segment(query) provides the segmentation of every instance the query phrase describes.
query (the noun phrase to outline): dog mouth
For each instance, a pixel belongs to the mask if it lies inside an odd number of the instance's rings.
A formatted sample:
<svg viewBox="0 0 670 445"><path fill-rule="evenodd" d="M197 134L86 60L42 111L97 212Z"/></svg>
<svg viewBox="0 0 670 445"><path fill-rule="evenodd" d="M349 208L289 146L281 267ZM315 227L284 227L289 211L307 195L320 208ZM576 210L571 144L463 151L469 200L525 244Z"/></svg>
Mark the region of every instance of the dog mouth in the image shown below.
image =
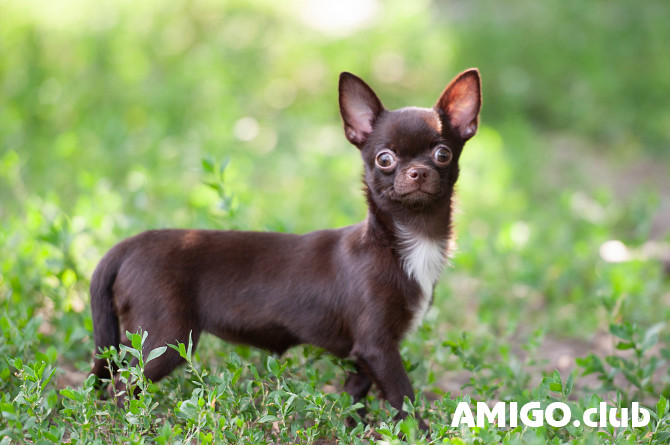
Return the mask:
<svg viewBox="0 0 670 445"><path fill-rule="evenodd" d="M386 187L380 187L375 189L376 193L383 199L405 206L413 208L416 207L424 207L431 204L440 198L443 194L443 190L439 185L433 184L417 184L413 185L403 184L392 184Z"/></svg>
<svg viewBox="0 0 670 445"><path fill-rule="evenodd" d="M436 199L439 194L439 190L427 190L419 186L410 190L395 190L394 196L394 200L402 204L414 207L417 206L423 206L432 202Z"/></svg>
<svg viewBox="0 0 670 445"><path fill-rule="evenodd" d="M424 197L428 197L435 196L437 193L433 191L424 190L420 188L410 191L401 193L397 196L401 199L410 198Z"/></svg>
<svg viewBox="0 0 670 445"><path fill-rule="evenodd" d="M426 198L426 199L437 196L440 191L439 187L436 187L435 184L430 184L424 183L412 186L394 187L397 198L401 200L407 199Z"/></svg>

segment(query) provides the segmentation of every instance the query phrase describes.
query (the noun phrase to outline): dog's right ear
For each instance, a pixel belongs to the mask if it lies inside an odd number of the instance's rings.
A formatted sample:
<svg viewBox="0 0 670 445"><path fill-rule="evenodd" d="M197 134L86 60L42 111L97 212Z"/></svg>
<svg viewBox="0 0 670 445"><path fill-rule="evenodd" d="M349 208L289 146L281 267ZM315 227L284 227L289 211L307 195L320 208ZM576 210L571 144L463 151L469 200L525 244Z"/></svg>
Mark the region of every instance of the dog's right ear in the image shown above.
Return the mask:
<svg viewBox="0 0 670 445"><path fill-rule="evenodd" d="M348 140L360 149L363 147L369 135L372 131L372 127L373 123L377 117L384 109L383 105L374 92L365 82L353 74L346 72L341 72L339 80L339 97L340 111L343 119L345 134Z"/></svg>

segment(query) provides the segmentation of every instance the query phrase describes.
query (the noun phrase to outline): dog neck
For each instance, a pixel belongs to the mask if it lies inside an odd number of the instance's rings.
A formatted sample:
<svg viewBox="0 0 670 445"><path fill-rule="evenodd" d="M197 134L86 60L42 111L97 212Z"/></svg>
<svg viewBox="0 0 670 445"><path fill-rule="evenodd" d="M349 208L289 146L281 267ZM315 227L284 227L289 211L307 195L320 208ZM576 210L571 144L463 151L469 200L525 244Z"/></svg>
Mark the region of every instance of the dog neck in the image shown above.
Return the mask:
<svg viewBox="0 0 670 445"><path fill-rule="evenodd" d="M399 265L407 278L413 281L418 285L420 292L419 298L409 307L413 314L409 329L410 331L416 329L422 321L432 302L433 296L433 290L447 262L451 245L451 226L450 222L451 210L450 205L443 210L424 214L405 214L402 218L398 216L393 217L378 209L371 208L366 221L366 228L368 236L394 252L399 261Z"/></svg>

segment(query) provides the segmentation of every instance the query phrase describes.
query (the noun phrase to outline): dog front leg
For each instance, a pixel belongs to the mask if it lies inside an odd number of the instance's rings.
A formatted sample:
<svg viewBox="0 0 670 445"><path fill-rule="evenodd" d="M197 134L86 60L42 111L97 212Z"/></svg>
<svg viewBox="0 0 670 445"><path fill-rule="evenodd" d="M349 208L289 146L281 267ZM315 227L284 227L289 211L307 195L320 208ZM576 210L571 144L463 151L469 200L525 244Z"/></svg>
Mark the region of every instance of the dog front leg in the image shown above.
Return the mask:
<svg viewBox="0 0 670 445"><path fill-rule="evenodd" d="M402 409L405 396L413 403L415 399L409 376L405 370L397 344L389 342L370 345L360 348L355 348L354 354L361 370L359 374L366 374L370 376L379 389L382 395L398 412L396 419L404 419L408 414ZM421 429L426 432L428 428L424 421L417 417Z"/></svg>

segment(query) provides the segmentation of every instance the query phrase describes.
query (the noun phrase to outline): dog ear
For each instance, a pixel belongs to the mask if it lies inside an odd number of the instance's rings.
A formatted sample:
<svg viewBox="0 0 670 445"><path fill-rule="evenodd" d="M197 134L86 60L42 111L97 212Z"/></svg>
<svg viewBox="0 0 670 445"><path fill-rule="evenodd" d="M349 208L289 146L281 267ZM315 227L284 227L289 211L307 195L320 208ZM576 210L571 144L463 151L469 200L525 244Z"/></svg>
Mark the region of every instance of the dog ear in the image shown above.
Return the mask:
<svg viewBox="0 0 670 445"><path fill-rule="evenodd" d="M372 126L374 121L384 108L381 102L371 88L362 80L353 74L346 72L341 72L339 80L339 97L340 111L343 119L345 134L348 140L359 148L362 148L372 130Z"/></svg>
<svg viewBox="0 0 670 445"><path fill-rule="evenodd" d="M479 114L481 106L481 83L479 71L475 68L472 68L463 72L455 77L446 88L438 100L435 108L444 112L451 127L461 139L465 141L471 138L477 131L479 119Z"/></svg>

